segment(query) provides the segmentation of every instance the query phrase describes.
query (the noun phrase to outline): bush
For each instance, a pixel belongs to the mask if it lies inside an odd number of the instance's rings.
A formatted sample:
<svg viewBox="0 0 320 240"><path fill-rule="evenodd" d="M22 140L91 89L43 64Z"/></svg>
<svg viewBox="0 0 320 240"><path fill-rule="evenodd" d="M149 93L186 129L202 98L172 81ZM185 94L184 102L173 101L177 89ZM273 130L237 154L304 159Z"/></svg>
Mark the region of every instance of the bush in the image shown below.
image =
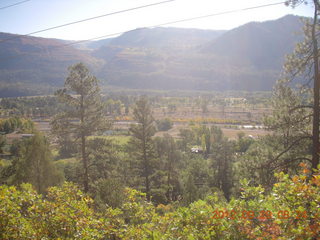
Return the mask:
<svg viewBox="0 0 320 240"><path fill-rule="evenodd" d="M21 191L14 187L0 186L0 239L140 239L154 239L158 240L175 239L300 239L308 240L319 239L320 233L320 176L318 172L310 178L310 173L304 164L301 164L302 174L291 177L283 173L277 174L278 181L268 195L261 186L249 187L248 181L242 180L241 197L230 201L220 201L217 193L192 203L186 207L174 207L161 205L157 207L146 201L145 194L133 189L126 188L123 192L125 201L117 208L107 208L100 212L94 210L93 200L78 189L75 185L67 183L60 187L53 187L49 189L46 198L32 190L31 185L21 185Z"/></svg>
<svg viewBox="0 0 320 240"><path fill-rule="evenodd" d="M158 131L167 131L172 128L173 124L171 120L167 118L166 119L158 120L156 122L157 127Z"/></svg>

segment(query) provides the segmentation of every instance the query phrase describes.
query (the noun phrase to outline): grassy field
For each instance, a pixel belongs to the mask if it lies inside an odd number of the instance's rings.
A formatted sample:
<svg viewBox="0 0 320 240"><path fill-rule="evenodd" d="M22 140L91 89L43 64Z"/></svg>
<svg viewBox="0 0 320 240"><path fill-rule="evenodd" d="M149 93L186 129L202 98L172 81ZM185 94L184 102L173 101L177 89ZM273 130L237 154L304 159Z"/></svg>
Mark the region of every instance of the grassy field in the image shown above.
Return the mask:
<svg viewBox="0 0 320 240"><path fill-rule="evenodd" d="M260 136L264 136L268 134L268 133L266 130L262 129L233 129L220 126L225 136L229 138L230 139L235 139L237 138L237 134L241 132L244 132L246 136L247 136L251 135L252 137L257 138ZM174 124L172 129L171 129L167 131L161 131L156 133L156 136L163 136L164 134L168 134L175 138L179 138L179 129L189 128L188 124Z"/></svg>
<svg viewBox="0 0 320 240"><path fill-rule="evenodd" d="M179 138L179 129L184 128L188 128L190 124L205 124L208 126L215 125L221 127L225 135L231 139L236 138L238 132L243 132L247 135L251 135L255 137L266 135L268 133L263 129L241 129L241 125L261 125L264 116L271 114L272 110L268 103L269 96L265 96L265 94L259 93L252 101L249 94L242 96L233 92L233 97L221 94L204 96L196 92L189 96L167 96L157 97L149 96L155 120L169 118L174 124L173 128L166 132L158 132L157 131L156 136L162 136L167 133L176 138ZM126 116L123 104L120 115L115 115L109 116L115 120L113 129L118 131L114 134L119 134L120 131L127 131L133 122L132 110L133 106L133 101L130 106L130 112ZM38 130L48 133L50 129L49 121L39 121L35 123ZM128 143L129 137L125 136L109 136L105 137L113 140L122 145ZM207 99L206 110L203 109L202 100Z"/></svg>
<svg viewBox="0 0 320 240"><path fill-rule="evenodd" d="M118 135L114 135L116 136L92 136L88 139L97 138L101 138L108 139L113 141L117 144L119 145L123 145L127 144L130 139L130 136Z"/></svg>

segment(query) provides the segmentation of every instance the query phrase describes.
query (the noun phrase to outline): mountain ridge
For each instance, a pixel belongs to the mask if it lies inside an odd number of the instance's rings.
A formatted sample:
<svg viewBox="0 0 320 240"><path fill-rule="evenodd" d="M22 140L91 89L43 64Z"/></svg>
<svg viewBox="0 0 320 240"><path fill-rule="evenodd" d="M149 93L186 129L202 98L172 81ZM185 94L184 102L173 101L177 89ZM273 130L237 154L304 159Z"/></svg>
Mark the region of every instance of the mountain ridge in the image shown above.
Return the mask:
<svg viewBox="0 0 320 240"><path fill-rule="evenodd" d="M16 36L10 40L0 43L0 95L2 86L10 86L14 88L17 83L24 86L33 85L56 87L62 86L67 73L67 67L79 61L84 62L101 81L103 85L107 84L114 86L128 88L156 89L169 90L177 89L182 90L244 90L248 91L263 90L270 90L280 74L285 55L293 51L294 45L302 39L300 36L293 34L302 30L302 24L297 16L288 15L279 19L263 22L251 22L227 31L221 30L208 30L177 28L143 28L130 31L111 39L89 42L78 47L68 46L58 47L66 42L66 40L41 38L0 33L0 40Z"/></svg>

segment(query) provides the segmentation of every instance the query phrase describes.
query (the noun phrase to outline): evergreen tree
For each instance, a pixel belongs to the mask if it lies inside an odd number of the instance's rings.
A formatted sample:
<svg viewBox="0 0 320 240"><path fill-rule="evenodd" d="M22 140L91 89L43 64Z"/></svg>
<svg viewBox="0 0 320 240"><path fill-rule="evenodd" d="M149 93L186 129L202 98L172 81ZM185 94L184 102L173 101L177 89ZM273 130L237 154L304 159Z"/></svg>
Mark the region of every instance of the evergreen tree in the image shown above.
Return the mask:
<svg viewBox="0 0 320 240"><path fill-rule="evenodd" d="M139 176L144 178L145 191L147 196L147 199L150 200L150 192L151 188L150 177L154 170L154 161L155 155L153 142L152 137L155 133L154 118L153 119L151 108L147 98L144 96L138 99L133 110L133 116L137 124L131 125L130 130L132 137L129 143L129 147L135 159L137 164L136 168L138 172Z"/></svg>
<svg viewBox="0 0 320 240"><path fill-rule="evenodd" d="M164 171L165 175L165 180L161 184L165 187L166 191L165 193L167 201L174 201L178 200L178 196L181 195L181 189L179 179L179 167L181 167L181 158L182 158L181 154L178 150L177 145L173 137L166 133L163 137L158 137L155 139L155 143L157 155L161 166L159 166L160 171Z"/></svg>
<svg viewBox="0 0 320 240"><path fill-rule="evenodd" d="M312 154L309 146L312 145L312 133L310 132L312 119L312 113L309 109L299 107L305 104L307 104L305 99L296 91L289 87L287 80L281 80L276 84L272 100L273 113L264 119L264 124L271 132L272 137L267 138L265 143L273 149L273 154L269 156L269 159L261 167L266 168L279 169L285 171L286 173L297 167L300 162L306 160L312 162L309 158Z"/></svg>
<svg viewBox="0 0 320 240"><path fill-rule="evenodd" d="M213 185L222 190L226 199L229 200L230 198L232 183L232 167L234 147L232 142L228 141L228 139L223 136L221 129L213 127L211 130L213 137L213 141L212 152L214 153L212 157L212 168L214 172L214 180Z"/></svg>
<svg viewBox="0 0 320 240"><path fill-rule="evenodd" d="M89 165L87 153L87 137L99 131L106 130L109 126L103 115L103 105L101 101L100 90L97 78L91 74L86 66L81 63L79 63L69 67L69 74L64 84L64 88L57 91L56 94L59 100L67 105L67 110L55 116L55 118L52 123L52 127L53 131L57 136L61 136L71 134L75 140L79 141L83 171L83 181L84 191L88 193L89 187Z"/></svg>
<svg viewBox="0 0 320 240"><path fill-rule="evenodd" d="M319 21L318 17L320 13L320 4L319 0L289 0L285 3L294 7L302 3L308 3L314 6L314 15L312 21L307 20L305 25L304 32L305 38L303 42L298 44L297 45L293 54L288 57L285 67L287 73L291 79L301 74L308 82L303 85L302 89L307 90L312 101L310 105L304 105L299 107L312 109L312 156L311 163L312 171L317 168L319 163L320 147L319 125L320 119L320 92L319 57ZM311 88L309 83L313 83ZM293 110L299 109L298 107Z"/></svg>
<svg viewBox="0 0 320 240"><path fill-rule="evenodd" d="M48 140L38 132L32 138L19 142L16 149L16 155L13 161L12 167L7 168L12 171L13 175L9 177L9 181L7 182L17 185L26 182L32 184L39 193L43 193L49 186L55 185L61 182L63 178L62 174L58 172L54 165L50 149Z"/></svg>

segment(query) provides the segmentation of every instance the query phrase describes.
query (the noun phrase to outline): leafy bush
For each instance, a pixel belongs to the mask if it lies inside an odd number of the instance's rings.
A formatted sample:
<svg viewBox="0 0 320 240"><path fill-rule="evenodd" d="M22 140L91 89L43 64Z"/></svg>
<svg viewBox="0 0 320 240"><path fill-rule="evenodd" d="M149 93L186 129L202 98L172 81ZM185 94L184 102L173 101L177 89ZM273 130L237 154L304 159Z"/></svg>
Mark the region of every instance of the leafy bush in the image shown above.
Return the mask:
<svg viewBox="0 0 320 240"><path fill-rule="evenodd" d="M241 197L228 202L220 200L217 194L210 195L204 200L200 200L192 203L187 207L173 207L173 205L160 205L156 207L146 200L145 194L133 189L126 188L123 193L125 197L123 203L117 208L107 208L100 212L93 210L94 203L92 199L83 193L74 185L66 182L62 187L53 187L49 189L46 197L39 195L27 184L22 184L19 190L15 187L0 186L0 238L5 239L117 239L155 239L159 240L174 239L303 239L319 239L320 233L320 178L319 171L311 177L306 166L302 164L302 174L291 177L283 173L277 174L278 181L267 195L261 186L249 187L248 181L242 180Z"/></svg>
<svg viewBox="0 0 320 240"><path fill-rule="evenodd" d="M165 119L158 120L156 121L157 129L160 131L167 131L172 128L173 124L171 120L167 118Z"/></svg>

